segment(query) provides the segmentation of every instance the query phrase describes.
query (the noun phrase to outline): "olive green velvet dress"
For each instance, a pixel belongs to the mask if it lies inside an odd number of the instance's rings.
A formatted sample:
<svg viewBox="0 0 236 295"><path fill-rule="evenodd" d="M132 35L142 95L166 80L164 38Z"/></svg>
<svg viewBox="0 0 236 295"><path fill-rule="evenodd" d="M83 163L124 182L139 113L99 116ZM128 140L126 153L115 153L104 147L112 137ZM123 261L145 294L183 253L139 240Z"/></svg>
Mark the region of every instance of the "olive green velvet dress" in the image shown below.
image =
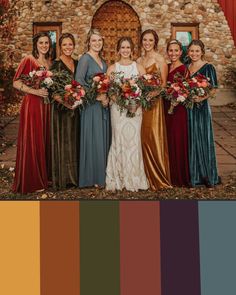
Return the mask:
<svg viewBox="0 0 236 295"><path fill-rule="evenodd" d="M67 109L57 102L53 100L51 111L51 133L52 155L52 181L54 189L62 189L72 185L77 186L78 178L78 162L79 126L79 110L77 109L73 111L69 109ZM74 74L61 60L57 60L52 64L52 69L58 71L66 71L71 74L73 80ZM77 65L77 61L74 61L75 65L75 70Z"/></svg>

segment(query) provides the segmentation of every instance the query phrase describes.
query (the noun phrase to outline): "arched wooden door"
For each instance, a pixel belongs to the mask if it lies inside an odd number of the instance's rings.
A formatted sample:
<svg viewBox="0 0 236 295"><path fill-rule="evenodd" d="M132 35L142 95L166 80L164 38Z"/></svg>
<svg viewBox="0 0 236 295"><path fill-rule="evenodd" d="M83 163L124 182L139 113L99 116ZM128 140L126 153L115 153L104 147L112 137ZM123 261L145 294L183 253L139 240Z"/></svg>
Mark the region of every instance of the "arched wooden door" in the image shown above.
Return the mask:
<svg viewBox="0 0 236 295"><path fill-rule="evenodd" d="M136 13L132 8L132 7L122 1L111 0L111 1L106 2L98 9L93 18L92 23L92 28L96 28L100 30L105 39L103 54L104 58L109 64L114 63L117 59L116 50L116 46L118 39L124 36L128 36L131 37L135 45L134 58L137 58L140 52L139 45L139 41L141 30L141 26L138 15Z"/></svg>

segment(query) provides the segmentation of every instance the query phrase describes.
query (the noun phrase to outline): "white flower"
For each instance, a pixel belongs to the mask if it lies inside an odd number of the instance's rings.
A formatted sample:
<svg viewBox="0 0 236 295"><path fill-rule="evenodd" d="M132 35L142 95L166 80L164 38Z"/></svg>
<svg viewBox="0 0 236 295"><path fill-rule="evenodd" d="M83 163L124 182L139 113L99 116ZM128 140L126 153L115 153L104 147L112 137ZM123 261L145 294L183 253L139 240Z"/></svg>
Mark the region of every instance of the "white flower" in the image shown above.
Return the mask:
<svg viewBox="0 0 236 295"><path fill-rule="evenodd" d="M177 97L177 101L180 102L184 102L186 98L183 96L181 95Z"/></svg>
<svg viewBox="0 0 236 295"><path fill-rule="evenodd" d="M44 79L44 83L45 83L49 86L53 84L53 80L49 77L48 77Z"/></svg>
<svg viewBox="0 0 236 295"><path fill-rule="evenodd" d="M10 167L9 170L10 172L14 171L15 168L14 167Z"/></svg>
<svg viewBox="0 0 236 295"><path fill-rule="evenodd" d="M29 75L31 78L35 75L36 71L34 70L35 71L31 71L29 74Z"/></svg>

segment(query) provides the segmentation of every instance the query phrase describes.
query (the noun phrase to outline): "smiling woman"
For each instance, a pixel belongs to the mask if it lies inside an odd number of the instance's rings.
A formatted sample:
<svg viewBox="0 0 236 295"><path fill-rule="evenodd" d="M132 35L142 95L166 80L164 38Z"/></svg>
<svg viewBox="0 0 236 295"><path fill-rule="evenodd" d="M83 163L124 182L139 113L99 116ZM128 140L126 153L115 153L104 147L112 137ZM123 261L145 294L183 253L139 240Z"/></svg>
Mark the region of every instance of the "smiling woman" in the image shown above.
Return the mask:
<svg viewBox="0 0 236 295"><path fill-rule="evenodd" d="M72 115L72 106L62 100L60 96L52 94L51 126L52 154L52 181L54 189L61 189L66 188L67 185L77 185L78 147L78 137L79 117L79 113L78 109L74 109ZM60 36L59 43L61 53L60 58L55 61L52 66L52 70L62 75L62 79L67 79L68 75L73 81L77 62L71 57L75 47L75 40L72 34L65 33ZM63 109L62 105L66 106Z"/></svg>
<svg viewBox="0 0 236 295"><path fill-rule="evenodd" d="M79 187L105 186L105 173L110 142L110 114L108 106L107 108L108 101L107 97L101 93L94 103L86 106L81 112L80 123L80 142ZM103 45L103 38L98 30L91 30L88 35L87 42L88 50L79 60L76 71L76 79L84 88L88 88L91 78L98 73L106 73L107 65L100 55Z"/></svg>
<svg viewBox="0 0 236 295"><path fill-rule="evenodd" d="M33 39L33 49L32 54L24 58L19 65L14 78L13 86L26 94L23 100L20 115L20 122L17 145L17 152L14 184L13 185L13 192L28 193L47 188L50 175L50 104L44 104L43 99L48 96L48 91L43 88L36 89L35 85L27 86L22 79L23 76L29 76L30 72L35 71L40 67L43 67L47 70L50 66L51 40L49 36L46 32L42 32L35 35Z"/></svg>

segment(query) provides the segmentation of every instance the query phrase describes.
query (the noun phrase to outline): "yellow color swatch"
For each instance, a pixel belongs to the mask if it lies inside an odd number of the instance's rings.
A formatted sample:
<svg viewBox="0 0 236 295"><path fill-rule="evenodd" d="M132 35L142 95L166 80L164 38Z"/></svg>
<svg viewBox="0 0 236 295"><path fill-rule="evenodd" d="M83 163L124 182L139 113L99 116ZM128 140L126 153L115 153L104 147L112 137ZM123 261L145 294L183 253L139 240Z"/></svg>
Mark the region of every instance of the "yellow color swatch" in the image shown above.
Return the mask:
<svg viewBox="0 0 236 295"><path fill-rule="evenodd" d="M40 230L39 209L40 203L36 201L1 201L0 204L0 283L0 294L5 295L40 295Z"/></svg>

